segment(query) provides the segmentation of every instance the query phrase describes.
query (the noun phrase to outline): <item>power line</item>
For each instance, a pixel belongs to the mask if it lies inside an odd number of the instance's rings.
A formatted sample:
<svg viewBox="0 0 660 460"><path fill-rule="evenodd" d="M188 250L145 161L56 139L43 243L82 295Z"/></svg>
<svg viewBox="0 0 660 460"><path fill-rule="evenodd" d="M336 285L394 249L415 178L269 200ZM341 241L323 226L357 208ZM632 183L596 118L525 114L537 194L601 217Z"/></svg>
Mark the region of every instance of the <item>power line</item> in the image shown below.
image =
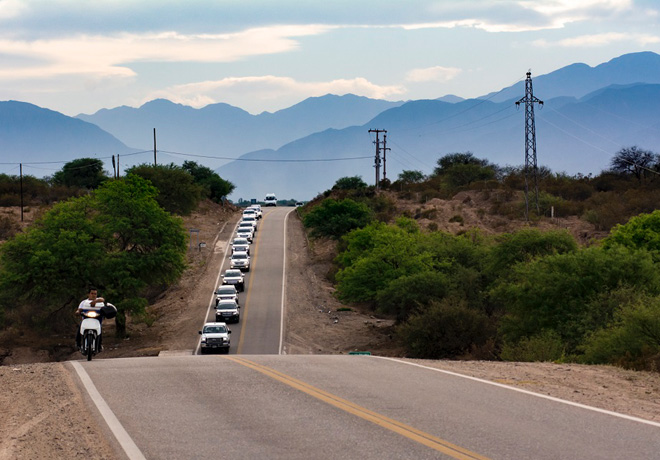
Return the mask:
<svg viewBox="0 0 660 460"><path fill-rule="evenodd" d="M263 159L239 158L216 156L193 154L189 154L178 152L159 150L159 152L188 157L195 157L213 159L237 161L254 162L299 162L303 163L310 162L322 162L345 161L367 159L372 157L370 156L349 157L337 158L313 159Z"/></svg>

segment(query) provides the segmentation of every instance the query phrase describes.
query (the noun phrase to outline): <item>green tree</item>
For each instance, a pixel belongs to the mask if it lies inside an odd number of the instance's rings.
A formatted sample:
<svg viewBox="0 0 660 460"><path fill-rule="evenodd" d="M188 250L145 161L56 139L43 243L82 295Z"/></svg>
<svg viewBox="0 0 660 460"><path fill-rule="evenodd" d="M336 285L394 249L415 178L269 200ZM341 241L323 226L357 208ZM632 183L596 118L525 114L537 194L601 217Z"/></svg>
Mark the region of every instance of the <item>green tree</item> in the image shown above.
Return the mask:
<svg viewBox="0 0 660 460"><path fill-rule="evenodd" d="M337 293L340 298L349 301L360 302L373 301L392 281L404 276L431 270L432 262L430 254L419 251L419 234L411 233L400 227L383 225L369 228L369 232L358 232L352 244L349 237L348 254L343 260L344 263L350 261L349 265L339 271L336 276L337 282ZM366 237L369 233L376 235L370 246L363 246Z"/></svg>
<svg viewBox="0 0 660 460"><path fill-rule="evenodd" d="M449 154L441 158L437 162L437 166L434 170L434 175L442 177L450 187L459 187L467 185L473 182L478 181L494 179L496 175L495 167L486 160L476 158L471 152L466 152L462 153L455 153Z"/></svg>
<svg viewBox="0 0 660 460"><path fill-rule="evenodd" d="M230 182L223 179L208 167L199 165L195 162L185 161L182 166L182 169L192 175L194 182L204 188L208 197L213 201L217 203L222 203L225 198L235 189L235 186Z"/></svg>
<svg viewBox="0 0 660 460"><path fill-rule="evenodd" d="M584 352L583 361L588 363L599 364L614 364L642 370L657 370L657 366L660 362L660 298L647 298L624 306L617 311L614 320L608 326L598 330L587 339L583 347Z"/></svg>
<svg viewBox="0 0 660 460"><path fill-rule="evenodd" d="M312 233L317 236L326 236L338 239L343 235L356 228L364 227L372 220L372 212L366 205L350 199L346 199L338 201L330 198L324 200L320 205L314 208L304 217L303 222L305 226L312 229Z"/></svg>
<svg viewBox="0 0 660 460"><path fill-rule="evenodd" d="M398 181L407 184L414 184L422 182L425 180L425 175L421 171L417 170L403 170L398 176Z"/></svg>
<svg viewBox="0 0 660 460"><path fill-rule="evenodd" d="M512 266L521 262L527 262L540 257L578 251L578 246L570 232L561 230L542 232L537 229L528 228L496 237L496 243L489 253L488 269L492 278L506 277L510 272Z"/></svg>
<svg viewBox="0 0 660 460"><path fill-rule="evenodd" d="M0 304L15 308L20 305L29 313L27 320L42 323L48 328L70 324L72 309L82 297L90 284L98 287L106 298L118 307L117 330L120 335L125 332L125 313L140 313L145 305L144 292L150 287L166 285L175 281L185 268L186 235L181 219L169 215L155 201L157 190L146 181L138 176L130 175L123 179L107 182L91 195L57 204L28 230L3 244L0 250Z"/></svg>
<svg viewBox="0 0 660 460"><path fill-rule="evenodd" d="M450 280L446 274L435 271L425 271L414 274L402 276L393 280L383 289L378 292L376 300L377 310L382 313L395 315L398 321L406 321L411 314L424 310L433 301L438 301L446 297L450 291Z"/></svg>
<svg viewBox="0 0 660 460"><path fill-rule="evenodd" d="M332 189L335 190L354 190L361 189L367 187L367 185L360 176L354 176L350 177L343 177L337 180Z"/></svg>
<svg viewBox="0 0 660 460"><path fill-rule="evenodd" d="M96 189L109 178L103 169L103 163L100 159L86 158L81 158L72 161L65 164L62 169L54 174L52 180L55 185L63 185L69 187L76 187L90 189Z"/></svg>
<svg viewBox="0 0 660 460"><path fill-rule="evenodd" d="M163 208L169 212L181 215L189 215L199 204L204 194L204 188L200 185L196 184L192 175L182 168L172 164L165 166L160 165L156 166L144 164L128 169L127 173L137 175L150 181L151 183L159 192L156 200Z"/></svg>
<svg viewBox="0 0 660 460"><path fill-rule="evenodd" d="M563 338L568 353L574 353L586 335L592 331L603 327L611 320L618 305L603 301L617 290L626 288L655 295L660 291L660 277L648 253L621 248L614 248L606 251L600 248L588 248L580 251L554 255L515 265L511 277L504 279L492 289L491 295L505 314L500 323L500 330L506 343L515 343L524 337L531 337L545 330L554 330Z"/></svg>
<svg viewBox="0 0 660 460"><path fill-rule="evenodd" d="M653 254L656 261L660 261L660 210L656 210L649 214L643 214L633 217L625 224L616 225L611 231L610 235L603 241L604 248L611 248L617 246L621 246L633 249L645 249L649 251Z"/></svg>

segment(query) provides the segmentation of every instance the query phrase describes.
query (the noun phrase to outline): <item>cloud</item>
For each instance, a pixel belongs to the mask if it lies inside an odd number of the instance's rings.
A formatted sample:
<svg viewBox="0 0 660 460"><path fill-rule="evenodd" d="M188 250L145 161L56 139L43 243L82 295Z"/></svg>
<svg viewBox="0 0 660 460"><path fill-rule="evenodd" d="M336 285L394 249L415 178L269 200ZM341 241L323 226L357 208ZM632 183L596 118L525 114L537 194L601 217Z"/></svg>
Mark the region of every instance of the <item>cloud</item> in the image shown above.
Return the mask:
<svg viewBox="0 0 660 460"><path fill-rule="evenodd" d="M173 86L166 89L151 93L143 102L157 98L166 98L174 102L196 107L200 107L221 101L239 106L244 109L261 111L264 106L270 107L266 110L275 110L308 97L319 96L330 94L344 95L349 93L372 98L383 99L404 94L407 90L401 86L383 86L375 84L363 78L345 79L340 79L324 82L301 82L289 77L268 76L231 77L215 81L207 81ZM245 102L251 100L255 101L255 107L246 107Z"/></svg>
<svg viewBox="0 0 660 460"><path fill-rule="evenodd" d="M451 80L458 76L462 71L462 69L450 67L434 66L434 67L415 69L408 72L406 76L406 81L417 82L446 82Z"/></svg>
<svg viewBox="0 0 660 460"><path fill-rule="evenodd" d="M61 38L29 40L0 39L0 54L29 58L33 62L28 66L6 67L0 70L0 78L42 78L67 74L98 75L104 77L131 77L136 75L127 65L138 62L194 62L211 63L236 61L250 56L283 53L297 50L300 44L293 38L324 33L330 27L314 25L287 25L250 29L230 34L183 34L171 32L132 34L124 33L109 36L95 35L85 35Z"/></svg>
<svg viewBox="0 0 660 460"><path fill-rule="evenodd" d="M588 35L584 35L565 39L553 42L545 40L537 40L533 42L534 45L545 48L554 47L576 48L579 47L594 47L607 46L619 42L632 42L636 43L640 46L645 46L652 44L660 43L660 36L646 34L624 33L613 32L607 33Z"/></svg>
<svg viewBox="0 0 660 460"><path fill-rule="evenodd" d="M15 18L21 15L21 13L27 9L27 5L20 0L0 0L0 20L7 19Z"/></svg>

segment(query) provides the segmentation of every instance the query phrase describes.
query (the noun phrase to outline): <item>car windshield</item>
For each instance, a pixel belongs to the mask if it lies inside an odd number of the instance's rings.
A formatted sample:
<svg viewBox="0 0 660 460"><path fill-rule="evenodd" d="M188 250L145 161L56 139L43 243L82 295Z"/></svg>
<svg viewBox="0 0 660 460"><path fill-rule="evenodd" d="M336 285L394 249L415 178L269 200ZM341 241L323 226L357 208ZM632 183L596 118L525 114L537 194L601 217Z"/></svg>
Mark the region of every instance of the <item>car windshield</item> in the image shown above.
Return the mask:
<svg viewBox="0 0 660 460"><path fill-rule="evenodd" d="M239 228L252 228L252 224L249 222L242 222L239 224Z"/></svg>
<svg viewBox="0 0 660 460"><path fill-rule="evenodd" d="M235 253L234 252L233 258L236 259L246 259L248 258L247 254L243 253L237 253L239 252Z"/></svg>
<svg viewBox="0 0 660 460"><path fill-rule="evenodd" d="M240 277L242 272L239 270L227 270L225 274L226 277Z"/></svg>
<svg viewBox="0 0 660 460"><path fill-rule="evenodd" d="M247 239L243 238L235 238L233 244L236 245L247 245L248 243Z"/></svg>
<svg viewBox="0 0 660 460"><path fill-rule="evenodd" d="M205 334L214 333L224 333L228 332L226 326L214 325L216 326L205 326L203 331Z"/></svg>
<svg viewBox="0 0 660 460"><path fill-rule="evenodd" d="M227 286L225 287L221 287L216 290L216 294L221 295L234 295L236 294L236 290L234 286Z"/></svg>
<svg viewBox="0 0 660 460"><path fill-rule="evenodd" d="M216 308L216 309L221 310L234 310L238 307L237 306L236 304L232 302L233 303L219 303Z"/></svg>
<svg viewBox="0 0 660 460"><path fill-rule="evenodd" d="M243 220L243 221L248 222L250 222L255 220L255 217L250 215L244 215Z"/></svg>

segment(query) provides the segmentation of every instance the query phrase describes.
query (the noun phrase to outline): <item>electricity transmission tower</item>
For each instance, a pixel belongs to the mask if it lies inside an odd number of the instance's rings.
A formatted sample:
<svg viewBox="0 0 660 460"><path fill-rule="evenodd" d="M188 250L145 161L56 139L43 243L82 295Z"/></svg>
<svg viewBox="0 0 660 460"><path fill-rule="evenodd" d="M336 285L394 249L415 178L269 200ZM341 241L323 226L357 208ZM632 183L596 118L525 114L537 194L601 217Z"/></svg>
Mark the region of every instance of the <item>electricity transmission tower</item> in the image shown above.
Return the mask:
<svg viewBox="0 0 660 460"><path fill-rule="evenodd" d="M379 133L387 133L387 130L375 129L369 129L369 133L376 132L376 141L373 142L376 146L375 163L374 165L375 169L375 186L376 190L379 190L380 178L380 173L381 159L380 155L381 147L380 148L381 143L379 139Z"/></svg>
<svg viewBox="0 0 660 460"><path fill-rule="evenodd" d="M526 219L529 220L529 181L530 169L533 176L535 199L535 203L537 215L540 213L539 204L538 175L535 126L534 113L534 103L538 103L542 107L543 102L534 96L532 86L531 71L526 72L525 89L525 96L515 103L518 107L521 103L525 103L525 165L524 169L525 183L525 193Z"/></svg>

